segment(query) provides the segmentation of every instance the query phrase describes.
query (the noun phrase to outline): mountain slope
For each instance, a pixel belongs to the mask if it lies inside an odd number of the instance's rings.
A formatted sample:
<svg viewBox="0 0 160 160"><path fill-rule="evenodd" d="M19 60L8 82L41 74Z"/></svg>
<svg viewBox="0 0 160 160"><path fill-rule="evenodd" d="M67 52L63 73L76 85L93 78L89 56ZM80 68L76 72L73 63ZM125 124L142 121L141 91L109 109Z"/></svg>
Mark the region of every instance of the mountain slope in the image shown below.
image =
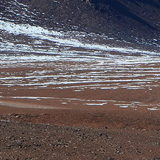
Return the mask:
<svg viewBox="0 0 160 160"><path fill-rule="evenodd" d="M46 0L48 1L40 0L25 0L27 1L19 0L15 1L11 0L2 0L0 3L0 11L1 19L9 21L13 21L17 23L28 23L32 25L38 25L43 27L52 29L57 30L70 31L68 30L91 32L108 35L109 37L113 37L118 40L124 40L133 43L140 43L149 47L152 43L152 46L159 47L160 15L160 0L90 0L90 3L88 3L84 0Z"/></svg>

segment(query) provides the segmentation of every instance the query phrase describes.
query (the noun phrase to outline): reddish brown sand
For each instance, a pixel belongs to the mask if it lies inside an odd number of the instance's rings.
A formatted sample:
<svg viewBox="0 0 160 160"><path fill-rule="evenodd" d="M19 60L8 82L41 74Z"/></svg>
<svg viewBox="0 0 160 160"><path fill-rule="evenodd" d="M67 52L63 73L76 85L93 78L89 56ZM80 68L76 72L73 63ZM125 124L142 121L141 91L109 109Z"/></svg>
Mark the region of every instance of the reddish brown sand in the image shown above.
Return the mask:
<svg viewBox="0 0 160 160"><path fill-rule="evenodd" d="M76 160L80 159L87 160L119 160L160 160L160 110L154 111L148 110L148 108L159 107L160 97L159 99L160 91L159 82L152 82L153 87L135 90L134 89L130 90L122 88L102 90L98 88L94 89L87 87L81 91L75 92L83 84L76 84L78 87L73 88L74 85L58 85L54 87L50 85L44 88L38 88L30 86L11 86L1 85L0 90L1 94L0 107L0 159L5 160L22 160L26 159L51 160ZM139 102L134 104L134 107L123 108L118 107L134 103L135 102ZM11 69L7 69L6 73L16 73L17 69L13 68ZM20 68L17 73L23 70L23 76L29 69ZM47 97L38 99L24 98L25 97ZM92 86L97 86L95 82ZM122 81L120 85L125 84ZM13 98L15 97L24 97L22 98ZM101 103L107 99L107 102Z"/></svg>
<svg viewBox="0 0 160 160"><path fill-rule="evenodd" d="M1 106L0 109L1 110L0 123L1 130L0 135L0 155L1 159L54 159L58 160L65 159L84 159L88 160L97 159L118 159L131 160L135 159L160 160L160 118L158 110L154 112L148 111L135 111L124 109L117 109L99 110L95 109L87 110L57 109L53 110L35 109L30 109L10 108L5 106Z"/></svg>
<svg viewBox="0 0 160 160"><path fill-rule="evenodd" d="M24 103L6 102L0 108L1 113L0 120L1 120L0 125L1 129L0 136L0 155L1 159L50 159L60 160L63 159L84 159L88 160L97 159L106 159L139 160L143 159L152 160L160 160L160 120L159 111L148 111L142 108L136 111L131 109L126 109L111 107L100 109L98 107L94 107L86 109L61 108L49 109L29 109L23 108L28 104ZM15 107L7 107L7 105L12 105ZM27 105L31 107L33 105L29 104Z"/></svg>

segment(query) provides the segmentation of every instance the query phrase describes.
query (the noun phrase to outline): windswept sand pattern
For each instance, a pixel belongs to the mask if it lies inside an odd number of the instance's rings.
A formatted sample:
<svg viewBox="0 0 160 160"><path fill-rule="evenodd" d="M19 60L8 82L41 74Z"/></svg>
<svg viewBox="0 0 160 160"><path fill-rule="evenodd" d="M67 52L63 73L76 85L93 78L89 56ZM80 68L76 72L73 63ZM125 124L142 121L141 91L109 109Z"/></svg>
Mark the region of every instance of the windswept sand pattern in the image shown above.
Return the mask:
<svg viewBox="0 0 160 160"><path fill-rule="evenodd" d="M108 106L127 108L130 107L136 110L140 107L145 107L149 110L160 110L160 102L158 97L159 91L159 80L160 76L159 61L160 60L159 56L136 56L112 55L108 54L105 56L94 56L94 55L87 57L69 57L46 55L24 55L22 56L17 54L6 56L5 54L1 54L1 67L0 88L1 100L18 101L25 101L30 103L43 104L43 103L55 107L59 106L64 107L88 107L97 106L101 107Z"/></svg>
<svg viewBox="0 0 160 160"><path fill-rule="evenodd" d="M85 107L92 108L93 106L102 107L109 107L107 106L126 108L132 108L136 110L140 107L144 107L150 110L160 110L160 101L158 96L159 92L159 81L160 75L159 62L160 60L159 53L154 51L147 51L144 49L136 48L132 45L126 44L129 46L121 45L126 42L121 43L113 38L98 34L78 32L63 32L50 30L28 24L17 24L10 22L0 20L1 41L0 46L0 67L0 96L2 100L41 104L45 106L73 108ZM105 40L108 44L101 43ZM114 45L110 44L114 41Z"/></svg>

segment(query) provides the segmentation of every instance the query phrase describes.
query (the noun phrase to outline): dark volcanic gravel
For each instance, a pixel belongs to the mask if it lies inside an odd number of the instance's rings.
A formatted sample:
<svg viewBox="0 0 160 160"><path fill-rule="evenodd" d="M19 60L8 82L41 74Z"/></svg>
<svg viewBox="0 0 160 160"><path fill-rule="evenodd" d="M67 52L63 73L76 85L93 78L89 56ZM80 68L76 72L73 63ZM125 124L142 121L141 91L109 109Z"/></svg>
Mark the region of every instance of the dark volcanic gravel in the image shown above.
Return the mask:
<svg viewBox="0 0 160 160"><path fill-rule="evenodd" d="M152 130L124 129L111 129L103 128L105 129L66 127L58 126L43 124L27 124L22 122L18 123L13 122L1 121L0 124L0 159L5 160L29 160L33 159L44 160L66 160L64 159L75 160L82 159L86 160L90 160L94 159L99 160L115 160L113 159L134 160L132 159L139 160L143 159L150 160L160 160L160 131L156 130Z"/></svg>

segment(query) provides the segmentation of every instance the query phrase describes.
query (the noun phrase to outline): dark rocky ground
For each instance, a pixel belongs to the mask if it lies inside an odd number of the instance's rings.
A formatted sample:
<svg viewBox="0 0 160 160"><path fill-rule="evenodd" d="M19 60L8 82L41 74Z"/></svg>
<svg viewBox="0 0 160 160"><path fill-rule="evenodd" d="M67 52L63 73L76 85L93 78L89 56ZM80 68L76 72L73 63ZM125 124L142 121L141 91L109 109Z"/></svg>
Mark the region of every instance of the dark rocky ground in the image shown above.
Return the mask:
<svg viewBox="0 0 160 160"><path fill-rule="evenodd" d="M106 128L102 129L90 128L59 126L43 124L30 124L20 122L18 123L13 122L1 121L0 124L0 159L5 160L30 160L47 160L68 160L66 159L73 160L81 159L90 160L96 159L101 160L141 160L143 159L148 160L160 160L160 131L156 130L153 131L144 129L143 130L131 129L123 129L119 130L115 129L108 129Z"/></svg>
<svg viewBox="0 0 160 160"><path fill-rule="evenodd" d="M154 119L157 115L153 113L153 118L145 121L150 124L149 126L138 123L134 127L135 120L132 116L129 121L120 111L121 118L113 120L112 117L108 117L108 122L104 120L105 116L101 116L100 120L94 117L94 111L92 117L87 119L84 112L84 114L77 112L77 116L73 114L74 111L69 112L63 111L50 111L50 114L42 113L45 111L37 110L30 110L30 114L25 112L29 110L19 109L12 109L16 113L8 114L4 114L0 115L0 159L5 160L68 160L66 159L73 160L121 160L160 160L160 132L158 120L157 118ZM18 112L24 112L26 114L18 114ZM120 123L125 123L125 126L118 124ZM70 121L70 117L75 120ZM4 109L1 108L2 114ZM131 116L133 113L127 114ZM59 120L56 119L58 115ZM122 121L126 118L125 122Z"/></svg>

